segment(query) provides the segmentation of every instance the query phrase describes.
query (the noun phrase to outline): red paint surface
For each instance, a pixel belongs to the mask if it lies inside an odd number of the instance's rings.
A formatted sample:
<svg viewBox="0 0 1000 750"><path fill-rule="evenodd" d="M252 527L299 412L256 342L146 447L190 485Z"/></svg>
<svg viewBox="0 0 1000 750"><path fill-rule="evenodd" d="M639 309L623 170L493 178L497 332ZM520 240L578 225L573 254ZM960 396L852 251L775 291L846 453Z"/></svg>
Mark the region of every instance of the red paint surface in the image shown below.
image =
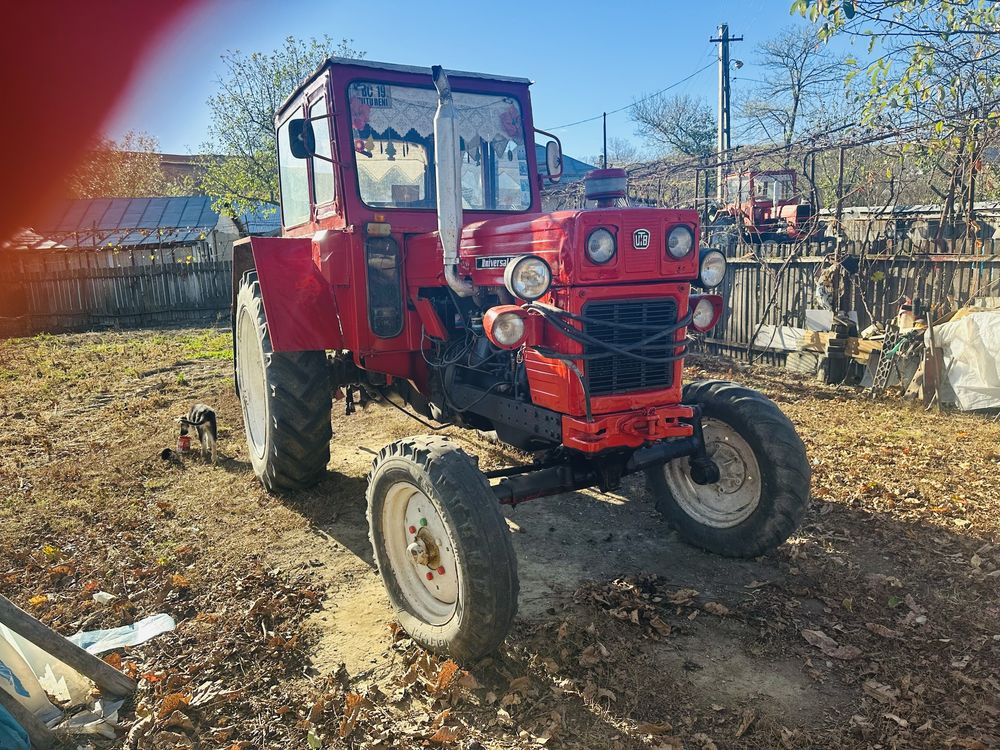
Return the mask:
<svg viewBox="0 0 1000 750"><path fill-rule="evenodd" d="M258 275L273 350L277 352L286 351L306 351L338 349L343 347L338 315L330 287L313 261L311 240L304 238L253 237L249 239Z"/></svg>

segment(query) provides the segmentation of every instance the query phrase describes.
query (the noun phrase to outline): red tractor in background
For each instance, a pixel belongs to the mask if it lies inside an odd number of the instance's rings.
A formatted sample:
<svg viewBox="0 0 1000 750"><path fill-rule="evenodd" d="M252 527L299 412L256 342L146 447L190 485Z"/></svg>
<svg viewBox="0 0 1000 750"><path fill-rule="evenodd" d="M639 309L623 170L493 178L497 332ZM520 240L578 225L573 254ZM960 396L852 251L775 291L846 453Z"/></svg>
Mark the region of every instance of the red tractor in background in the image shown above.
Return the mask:
<svg viewBox="0 0 1000 750"><path fill-rule="evenodd" d="M374 461L366 492L374 557L403 628L423 646L462 659L476 658L501 644L516 613L519 579L510 534L498 506L587 487L614 488L625 475L644 472L658 507L691 543L728 556L756 556L777 546L797 527L808 501L810 470L802 443L789 420L762 394L721 380L681 384L687 332L711 330L723 312L722 297L709 291L724 281L727 261L718 250L699 250L696 211L615 207L626 185L614 171L597 172L587 185L599 208L542 214L533 134L547 136L546 173L554 181L561 173L561 147L556 139L533 129L528 80L332 58L292 94L276 116L283 237L251 237L234 248L233 298L236 381L253 469L269 491L311 486L323 478L330 455L332 398L342 398L350 414L357 398L385 401L434 430L447 424L495 433L501 441L534 455L533 462L484 473L475 458L442 436L411 437L386 446Z"/></svg>
<svg viewBox="0 0 1000 750"><path fill-rule="evenodd" d="M723 187L723 204L710 214L709 219L714 229L733 227L742 238L751 242L792 242L822 238L823 229L811 204L802 201L796 186L796 173L792 170L771 170L767 171L748 171L727 175Z"/></svg>

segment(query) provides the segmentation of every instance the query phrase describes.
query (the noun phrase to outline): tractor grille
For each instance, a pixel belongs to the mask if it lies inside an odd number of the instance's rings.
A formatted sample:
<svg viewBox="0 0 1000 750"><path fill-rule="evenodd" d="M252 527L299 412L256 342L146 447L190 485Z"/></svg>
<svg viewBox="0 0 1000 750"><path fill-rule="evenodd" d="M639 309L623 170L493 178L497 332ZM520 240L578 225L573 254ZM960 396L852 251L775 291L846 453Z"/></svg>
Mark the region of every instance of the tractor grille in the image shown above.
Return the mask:
<svg viewBox="0 0 1000 750"><path fill-rule="evenodd" d="M662 329L677 322L677 302L671 298L654 299L620 300L592 302L584 306L582 314L592 321L584 324L585 333L599 341L621 347L630 347L652 334L648 331L615 328L606 323L656 326ZM589 393L594 396L671 387L676 363L654 364L619 355L584 362ZM675 353L671 345L673 337L664 338L634 351L642 356L661 358ZM601 352L599 347L587 346L584 351L588 354Z"/></svg>

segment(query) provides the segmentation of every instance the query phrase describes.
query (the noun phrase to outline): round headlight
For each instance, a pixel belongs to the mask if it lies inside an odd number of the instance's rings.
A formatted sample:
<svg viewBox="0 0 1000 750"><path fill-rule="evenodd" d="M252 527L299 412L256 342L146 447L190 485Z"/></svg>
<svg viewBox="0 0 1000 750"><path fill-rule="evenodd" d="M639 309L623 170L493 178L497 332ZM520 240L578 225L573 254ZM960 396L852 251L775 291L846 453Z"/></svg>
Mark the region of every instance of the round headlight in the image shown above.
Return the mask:
<svg viewBox="0 0 1000 750"><path fill-rule="evenodd" d="M670 255L678 259L682 258L689 254L693 248L694 244L694 237L690 228L683 225L677 225L668 233L667 240L667 250Z"/></svg>
<svg viewBox="0 0 1000 750"><path fill-rule="evenodd" d="M525 325L523 316L514 312L506 312L498 315L492 323L491 334L496 343L501 346L514 346L525 336Z"/></svg>
<svg viewBox="0 0 1000 750"><path fill-rule="evenodd" d="M704 332L710 329L715 324L715 309L712 303L709 299L702 297L697 301L693 310L691 320L691 326L700 332Z"/></svg>
<svg viewBox="0 0 1000 750"><path fill-rule="evenodd" d="M717 250L711 249L703 252L701 256L699 275L700 285L705 289L711 289L721 284L725 276L727 269L727 262L723 253Z"/></svg>
<svg viewBox="0 0 1000 750"><path fill-rule="evenodd" d="M551 270L546 262L537 256L528 255L510 261L506 267L504 275L505 286L512 295L525 300L534 301L544 295L548 290L551 284L552 278Z"/></svg>
<svg viewBox="0 0 1000 750"><path fill-rule="evenodd" d="M616 242L614 236L609 230L602 228L598 228L591 232L587 238L586 253L588 257L592 262L600 264L608 262L616 254Z"/></svg>

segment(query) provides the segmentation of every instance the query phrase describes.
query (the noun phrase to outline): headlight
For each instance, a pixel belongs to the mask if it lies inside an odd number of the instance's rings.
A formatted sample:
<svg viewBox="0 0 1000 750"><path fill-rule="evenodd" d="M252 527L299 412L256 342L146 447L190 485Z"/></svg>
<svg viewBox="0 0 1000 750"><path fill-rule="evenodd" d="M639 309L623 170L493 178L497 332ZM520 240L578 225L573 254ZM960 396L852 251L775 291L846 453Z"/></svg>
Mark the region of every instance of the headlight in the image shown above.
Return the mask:
<svg viewBox="0 0 1000 750"><path fill-rule="evenodd" d="M614 237L609 230L602 228L598 228L591 232L587 239L586 252L589 259L595 263L602 264L607 262L613 258L616 252L616 242Z"/></svg>
<svg viewBox="0 0 1000 750"><path fill-rule="evenodd" d="M499 305L486 311L483 317L483 329L488 339L496 346L502 349L512 350L520 347L525 341L530 331L530 325L527 312L516 305Z"/></svg>
<svg viewBox="0 0 1000 750"><path fill-rule="evenodd" d="M701 287L705 289L710 289L715 287L722 283L726 274L727 268L727 262L725 257L722 252L712 249L702 251L701 256L699 274L699 279Z"/></svg>
<svg viewBox="0 0 1000 750"><path fill-rule="evenodd" d="M713 328L716 323L716 309L711 300L707 297L700 297L695 304L691 316L691 326L696 330L700 332L705 332Z"/></svg>
<svg viewBox="0 0 1000 750"><path fill-rule="evenodd" d="M525 325L523 315L513 312L500 313L494 320L491 329L492 337L499 346L506 347L513 346L519 343L525 334Z"/></svg>
<svg viewBox="0 0 1000 750"><path fill-rule="evenodd" d="M694 237L690 228L683 225L678 225L669 232L667 238L667 251L673 257L679 259L688 255L694 247Z"/></svg>
<svg viewBox="0 0 1000 750"><path fill-rule="evenodd" d="M512 295L525 300L534 301L544 295L548 290L551 284L552 278L551 270L546 262L537 256L528 255L512 260L506 267L504 275L505 286Z"/></svg>

